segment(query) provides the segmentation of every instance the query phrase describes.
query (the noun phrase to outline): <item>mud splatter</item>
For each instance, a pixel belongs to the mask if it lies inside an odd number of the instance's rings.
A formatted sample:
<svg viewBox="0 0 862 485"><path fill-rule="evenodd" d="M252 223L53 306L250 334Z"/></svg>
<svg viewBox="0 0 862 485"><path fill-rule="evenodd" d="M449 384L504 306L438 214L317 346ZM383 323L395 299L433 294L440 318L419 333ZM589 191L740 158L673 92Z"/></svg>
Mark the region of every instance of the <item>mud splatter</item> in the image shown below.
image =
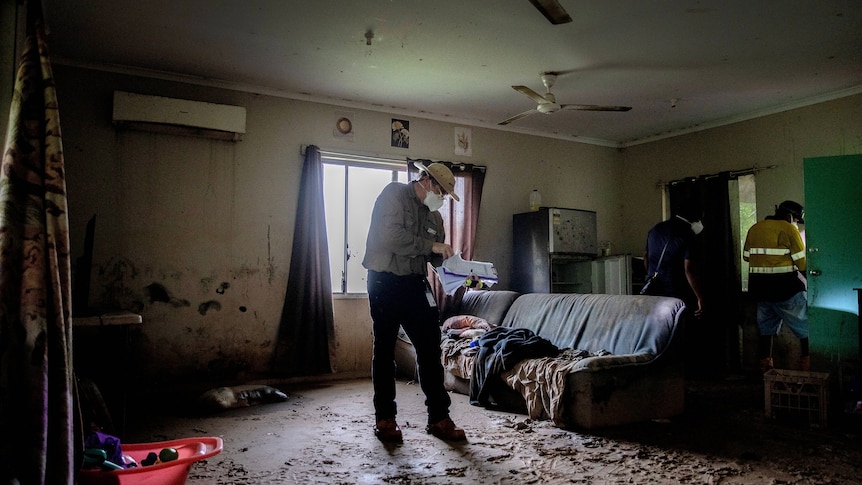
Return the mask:
<svg viewBox="0 0 862 485"><path fill-rule="evenodd" d="M198 307L198 312L202 315L206 315L209 310L211 309L216 311L220 311L222 307L218 301L213 300L209 300L200 304Z"/></svg>
<svg viewBox="0 0 862 485"><path fill-rule="evenodd" d="M160 284L156 283L152 283L146 287L147 292L148 291L150 303L157 302L169 302L171 298L168 293L167 288Z"/></svg>
<svg viewBox="0 0 862 485"><path fill-rule="evenodd" d="M149 295L149 299L150 303L159 302L167 303L176 308L181 307L186 307L192 305L189 301L184 299L180 299L173 297L164 285L154 282L149 285L145 288Z"/></svg>

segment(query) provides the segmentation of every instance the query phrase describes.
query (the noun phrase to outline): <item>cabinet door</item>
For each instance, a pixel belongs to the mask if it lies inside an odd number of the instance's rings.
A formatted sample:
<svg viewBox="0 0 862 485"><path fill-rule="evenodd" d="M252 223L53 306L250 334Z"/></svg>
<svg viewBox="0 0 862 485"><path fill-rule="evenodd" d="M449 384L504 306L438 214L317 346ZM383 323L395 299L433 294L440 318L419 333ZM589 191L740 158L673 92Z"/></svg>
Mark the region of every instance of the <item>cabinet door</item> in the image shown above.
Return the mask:
<svg viewBox="0 0 862 485"><path fill-rule="evenodd" d="M593 292L596 293L620 295L632 294L631 255L619 255L599 258L593 262Z"/></svg>

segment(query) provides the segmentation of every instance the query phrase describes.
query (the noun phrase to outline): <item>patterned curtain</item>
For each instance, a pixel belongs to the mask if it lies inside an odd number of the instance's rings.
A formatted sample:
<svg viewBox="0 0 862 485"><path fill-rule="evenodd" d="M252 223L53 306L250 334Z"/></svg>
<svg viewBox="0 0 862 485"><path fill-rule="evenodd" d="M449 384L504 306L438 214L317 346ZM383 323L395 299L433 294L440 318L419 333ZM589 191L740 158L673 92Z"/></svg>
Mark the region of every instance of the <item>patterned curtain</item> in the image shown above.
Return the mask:
<svg viewBox="0 0 862 485"><path fill-rule="evenodd" d="M30 0L27 6L27 34L17 74L0 174L0 437L0 482L28 484L73 484L76 466L75 451L79 443L73 394L71 295L68 226L64 164L57 100L46 43L41 4L38 0Z"/></svg>
<svg viewBox="0 0 862 485"><path fill-rule="evenodd" d="M447 197L443 206L439 211L442 217L446 233L447 241L456 252L460 252L464 260L472 260L485 174L484 167L478 167L471 164L462 164L446 162L440 162L449 167L455 177L455 191L461 199L459 203ZM446 295L435 271L429 268L428 277L442 318L446 318L451 310L463 295L466 287L459 288L454 295ZM420 162L427 166L434 162L430 160L420 160L408 159L408 173L411 181L419 174L412 162Z"/></svg>
<svg viewBox="0 0 862 485"><path fill-rule="evenodd" d="M292 376L305 376L335 372L335 336L330 273L323 190L323 169L319 148L314 145L307 147L300 183L300 188L287 290L279 331L274 364L276 370Z"/></svg>

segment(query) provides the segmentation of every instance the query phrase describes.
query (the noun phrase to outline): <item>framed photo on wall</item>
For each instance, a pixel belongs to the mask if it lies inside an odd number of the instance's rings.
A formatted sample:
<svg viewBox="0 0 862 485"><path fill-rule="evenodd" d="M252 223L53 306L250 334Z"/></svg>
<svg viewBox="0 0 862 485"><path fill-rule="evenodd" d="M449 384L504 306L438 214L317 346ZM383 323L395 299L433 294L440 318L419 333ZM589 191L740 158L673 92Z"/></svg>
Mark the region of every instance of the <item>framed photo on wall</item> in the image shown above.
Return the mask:
<svg viewBox="0 0 862 485"><path fill-rule="evenodd" d="M409 148L409 120L394 119L393 117L391 125L391 146L401 148Z"/></svg>

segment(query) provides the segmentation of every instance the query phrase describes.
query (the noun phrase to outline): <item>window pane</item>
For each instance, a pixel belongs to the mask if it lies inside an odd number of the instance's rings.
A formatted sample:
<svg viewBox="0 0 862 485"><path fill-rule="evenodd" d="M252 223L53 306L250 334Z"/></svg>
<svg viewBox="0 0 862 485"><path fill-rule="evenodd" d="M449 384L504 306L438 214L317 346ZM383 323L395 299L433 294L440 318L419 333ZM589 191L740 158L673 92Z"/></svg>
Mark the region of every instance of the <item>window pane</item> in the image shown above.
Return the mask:
<svg viewBox="0 0 862 485"><path fill-rule="evenodd" d="M757 222L756 205L756 190L755 177L753 174L738 177L739 197L739 221L740 235L739 244L742 249L749 229ZM740 258L741 287L742 291L748 291L748 278L749 264Z"/></svg>
<svg viewBox="0 0 862 485"><path fill-rule="evenodd" d="M347 264L347 293L363 293L367 291L366 278L367 274L362 262L366 248L365 244L374 203L377 197L386 185L392 181L393 173L391 169L380 169L360 167L349 167L348 174L347 198L348 202L347 209L348 213L347 236L348 259Z"/></svg>
<svg viewBox="0 0 862 485"><path fill-rule="evenodd" d="M323 164L324 182L324 204L325 208L332 291L336 293L342 292L343 283L345 247L345 216L344 212L345 202L345 167L341 165Z"/></svg>

